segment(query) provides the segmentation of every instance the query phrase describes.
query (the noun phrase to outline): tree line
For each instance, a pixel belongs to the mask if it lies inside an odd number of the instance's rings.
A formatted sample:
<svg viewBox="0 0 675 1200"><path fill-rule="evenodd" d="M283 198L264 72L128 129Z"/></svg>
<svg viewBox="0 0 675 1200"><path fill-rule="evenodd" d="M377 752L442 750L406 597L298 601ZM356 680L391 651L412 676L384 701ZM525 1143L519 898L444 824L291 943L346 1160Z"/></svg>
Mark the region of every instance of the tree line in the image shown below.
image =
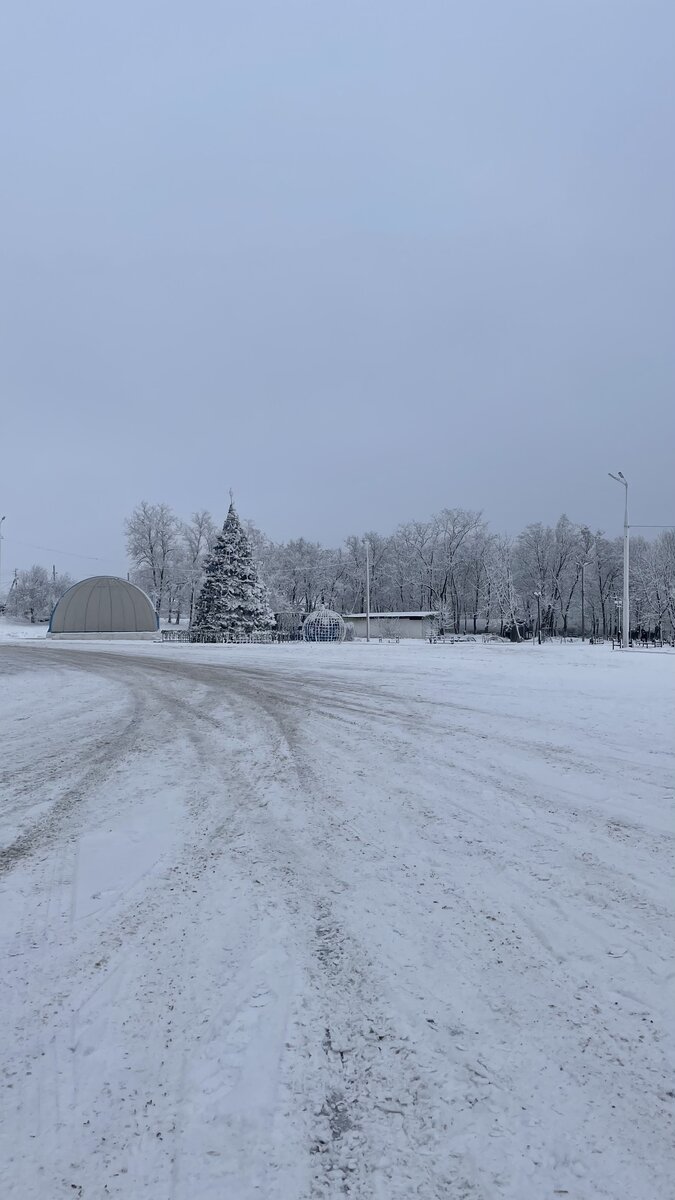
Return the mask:
<svg viewBox="0 0 675 1200"><path fill-rule="evenodd" d="M543 634L573 635L581 633L582 593L585 629L589 635L608 636L617 630L622 589L622 541L561 516L554 526L536 522L514 536L492 532L480 512L448 507L425 521L405 522L388 535L372 532L350 536L336 549L301 537L275 544L250 522L243 523L276 614L304 614L323 604L346 614L365 610L366 541L370 556L371 608L373 612L428 611L439 612L444 627L455 632L517 632L534 628L538 596ZM188 521L181 520L167 504L142 501L124 523L131 578L145 589L163 620L191 623L204 577L204 564L221 530L206 510L195 512ZM631 536L631 624L633 632L671 636L675 630L675 531L667 530L652 540ZM6 612L35 621L47 620L56 601L75 581L69 576L37 564L16 574L6 600Z"/></svg>
<svg viewBox="0 0 675 1200"><path fill-rule="evenodd" d="M275 613L307 613L322 603L345 614L365 611L366 548L369 544L372 612L437 611L445 628L457 632L520 632L534 627L538 598L542 632L550 636L580 634L583 592L584 626L589 635L608 636L617 629L622 588L622 541L561 516L554 526L533 522L515 536L492 532L480 512L448 507L425 521L405 522L389 535L373 532L350 536L336 549L302 538L275 544L250 522L244 524ZM181 521L167 504L140 503L124 524L132 578L148 592L162 618L178 623L192 620L203 577L203 566L220 530L208 511L195 512L189 521ZM653 540L631 537L631 626L636 633L671 634L675 628L675 531L665 531Z"/></svg>

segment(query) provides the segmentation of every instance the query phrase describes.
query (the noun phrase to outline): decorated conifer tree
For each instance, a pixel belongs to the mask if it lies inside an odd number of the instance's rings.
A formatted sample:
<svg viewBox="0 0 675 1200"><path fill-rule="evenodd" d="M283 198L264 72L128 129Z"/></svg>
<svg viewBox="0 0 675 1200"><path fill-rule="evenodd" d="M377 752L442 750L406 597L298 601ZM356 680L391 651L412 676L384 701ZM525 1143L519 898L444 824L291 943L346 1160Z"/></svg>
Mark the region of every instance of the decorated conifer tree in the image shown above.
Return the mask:
<svg viewBox="0 0 675 1200"><path fill-rule="evenodd" d="M224 635L237 638L270 630L274 624L274 618L269 606L265 587L260 581L249 541L232 501L224 525L204 566L205 579L197 601L191 632L201 640L209 640L209 634L215 638Z"/></svg>

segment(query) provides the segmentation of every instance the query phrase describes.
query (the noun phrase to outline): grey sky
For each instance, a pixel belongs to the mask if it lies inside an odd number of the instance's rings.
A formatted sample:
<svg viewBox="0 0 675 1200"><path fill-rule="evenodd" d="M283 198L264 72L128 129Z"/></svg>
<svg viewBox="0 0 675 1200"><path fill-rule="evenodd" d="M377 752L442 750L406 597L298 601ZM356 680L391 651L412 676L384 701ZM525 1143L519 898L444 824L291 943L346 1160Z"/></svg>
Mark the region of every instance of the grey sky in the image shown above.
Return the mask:
<svg viewBox="0 0 675 1200"><path fill-rule="evenodd" d="M3 9L1 62L2 178L0 512L7 513L2 575L36 560L81 574L125 568L122 520L140 498L170 503L182 516L204 506L222 519L232 485L240 511L278 541L301 534L327 543L454 505L481 508L497 530L567 515L620 532L622 495L605 472L621 468L632 483L634 520L675 522L673 476L674 417L675 7L671 0L562 0L283 2L8 2ZM20 542L101 556L100 564L33 550Z"/></svg>

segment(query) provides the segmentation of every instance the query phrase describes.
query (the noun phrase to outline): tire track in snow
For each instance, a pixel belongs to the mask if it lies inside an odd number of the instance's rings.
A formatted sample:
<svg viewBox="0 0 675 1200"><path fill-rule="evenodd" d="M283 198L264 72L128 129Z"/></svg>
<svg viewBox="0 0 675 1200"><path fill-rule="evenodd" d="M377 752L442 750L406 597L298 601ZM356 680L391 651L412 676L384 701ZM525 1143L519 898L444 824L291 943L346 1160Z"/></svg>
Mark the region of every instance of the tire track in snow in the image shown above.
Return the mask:
<svg viewBox="0 0 675 1200"><path fill-rule="evenodd" d="M303 957L309 962L307 997L313 1017L303 1022L304 1036L315 1057L319 1043L323 1054L316 1076L303 1082L305 1103L309 1102L316 1119L309 1146L314 1164L312 1194L318 1198L341 1194L403 1200L414 1188L425 1197L481 1197L482 1191L461 1160L456 1164L432 1138L447 1104L430 1082L438 1075L438 1062L426 1059L414 1045L409 1033L398 1031L391 1010L383 1009L380 997L386 985L374 970L371 957L335 918L326 884L339 893L345 885L333 880L325 858L310 868L311 852L320 849L311 840L304 853L299 835L306 836L306 823L297 819L297 808L317 809L317 782L298 749L295 723L286 706L280 706L235 681L239 698L264 709L271 725L272 765L267 761L261 778L251 769L251 788L265 792L273 785L276 792L257 821L255 850L265 861L268 881L276 873L277 888L294 918L294 929L314 932ZM303 865L302 876L293 862L299 857ZM266 828L268 821L275 821L272 833Z"/></svg>
<svg viewBox="0 0 675 1200"><path fill-rule="evenodd" d="M650 1084L662 1073L658 1044L649 1034L649 1013L624 1000L621 1018L607 1014L597 980L584 981L567 955L558 964L524 921L533 909L546 927L587 934L573 914L589 910L580 888L599 876L596 861L569 862L570 890L564 910L546 909L559 835L566 854L590 834L585 809L574 827L556 800L548 825L535 810L518 820L518 790L529 782L511 757L500 787L494 763L481 783L482 764L465 765L484 738L459 741L445 761L430 739L424 745L435 760L432 795L425 793L416 746L423 724L387 737L386 702L343 735L345 722L324 710L316 683L303 690L301 672L243 671L115 655L88 655L93 670L117 676L133 674L207 778L184 798L192 820L181 851L174 919L167 904L170 873L145 881L143 893L109 914L98 941L133 995L122 998L130 1028L119 1043L140 1059L142 1015L151 1022L150 1058L161 1065L162 1040L170 1033L166 996L171 996L175 1061L157 1073L162 1141L151 1142L155 1130L137 1110L126 1134L123 1119L138 1099L127 1094L135 1071L124 1067L125 1095L105 1110L117 1140L106 1161L98 1147L90 1161L119 1169L131 1143L145 1147L113 1181L114 1194L161 1199L223 1193L288 1200L290 1196L421 1197L548 1195L552 1181L578 1197L627 1197L641 1149L655 1165L663 1157L662 1132ZM274 1094L243 1114L233 1107L239 1083L246 1088L255 1075L255 1043L270 1011L280 1016L266 1059L276 1061ZM626 1145L626 1172L605 1186L593 1156L598 1130L618 1130ZM210 1156L215 1141L198 1143L205 1171L198 1164L188 1110L200 1094L206 1102L199 1114L228 1153ZM293 1120L308 1154L308 1176L292 1175L282 1142ZM246 1184L243 1160L267 1121L268 1169ZM205 1049L195 1052L194 1015L221 987L224 1001L205 1014ZM609 1102L637 1092L645 1084L629 1120L613 1125ZM250 922L234 945L227 924L227 898ZM502 846L494 818L501 799L515 844ZM180 940L181 928L199 944L168 962L164 950ZM365 803L358 792L363 779L378 770L378 788ZM103 989L86 1014L110 1013L111 993ZM442 807L443 770L460 803ZM617 1062L619 1040L631 1033L625 1049L635 1068ZM328 675L323 688L327 709L339 685ZM81 978L102 968L70 962ZM284 946L283 961L270 952L275 939ZM138 954L149 941L151 951L144 969ZM289 983L281 998L274 974ZM481 786L492 790L488 803L481 803ZM312 755L322 745L321 770ZM535 1082L534 1102L523 1089ZM388 724L399 726L395 705Z"/></svg>
<svg viewBox="0 0 675 1200"><path fill-rule="evenodd" d="M71 818L77 818L77 808L110 774L114 767L134 749L142 732L141 718L144 710L144 700L140 692L133 692L127 683L129 695L114 724L99 733L84 748L75 742L65 758L62 753L50 754L44 764L39 760L28 765L29 781L21 784L13 768L0 782L5 798L22 793L33 793L36 788L46 787L57 790L57 799L49 803L46 813L26 826L12 842L0 848L0 877L27 857L44 850L61 835ZM58 775L65 765L68 781L66 788L59 791Z"/></svg>

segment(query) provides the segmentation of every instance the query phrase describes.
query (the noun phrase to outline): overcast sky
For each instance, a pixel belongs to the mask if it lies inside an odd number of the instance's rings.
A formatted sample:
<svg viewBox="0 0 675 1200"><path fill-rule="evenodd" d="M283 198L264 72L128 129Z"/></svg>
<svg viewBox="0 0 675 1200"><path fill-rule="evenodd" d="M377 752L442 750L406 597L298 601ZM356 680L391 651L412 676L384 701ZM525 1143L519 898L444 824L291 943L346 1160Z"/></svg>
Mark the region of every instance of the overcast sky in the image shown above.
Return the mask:
<svg viewBox="0 0 675 1200"><path fill-rule="evenodd" d="M333 545L352 532L380 529L454 505L481 509L499 531L566 514L619 534L623 496L606 471L622 469L631 482L634 521L674 523L675 241L674 0L428 0L238 0L6 1L0 39L1 169L0 514L6 513L2 574L39 560L80 575L126 569L122 521L139 500L167 501L183 516L204 506L222 519L233 487L239 510L277 541L301 535Z"/></svg>

